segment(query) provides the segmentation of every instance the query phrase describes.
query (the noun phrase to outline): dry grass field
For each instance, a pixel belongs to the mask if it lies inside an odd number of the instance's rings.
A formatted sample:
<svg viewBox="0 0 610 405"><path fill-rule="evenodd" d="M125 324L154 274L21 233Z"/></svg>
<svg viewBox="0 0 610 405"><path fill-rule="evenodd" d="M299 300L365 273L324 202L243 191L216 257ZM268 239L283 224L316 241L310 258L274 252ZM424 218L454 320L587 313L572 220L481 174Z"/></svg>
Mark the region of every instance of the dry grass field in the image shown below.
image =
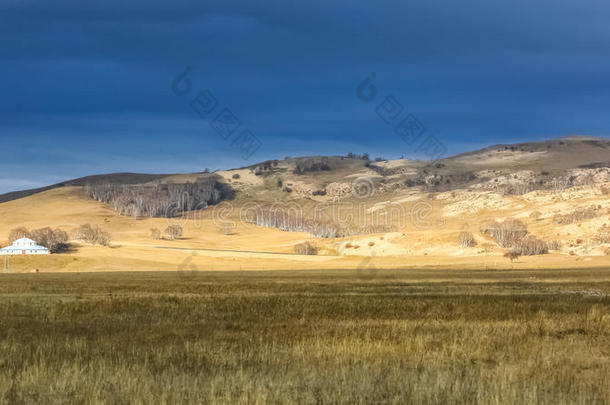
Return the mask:
<svg viewBox="0 0 610 405"><path fill-rule="evenodd" d="M503 404L508 403L601 404L610 402L610 268L562 270L435 270L212 272L56 273L0 274L0 403L434 403Z"/></svg>

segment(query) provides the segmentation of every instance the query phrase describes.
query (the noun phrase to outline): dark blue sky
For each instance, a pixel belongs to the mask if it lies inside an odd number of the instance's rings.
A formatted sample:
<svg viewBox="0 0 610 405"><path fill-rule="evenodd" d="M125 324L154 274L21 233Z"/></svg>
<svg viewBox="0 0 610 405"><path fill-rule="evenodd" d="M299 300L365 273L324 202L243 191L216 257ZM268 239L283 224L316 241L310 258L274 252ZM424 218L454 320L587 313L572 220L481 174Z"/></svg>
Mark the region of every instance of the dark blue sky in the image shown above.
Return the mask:
<svg viewBox="0 0 610 405"><path fill-rule="evenodd" d="M572 0L562 1L373 1L202 1L110 0L95 2L64 0L3 0L0 4L0 73L3 95L0 101L0 133L3 153L0 162L0 192L39 186L89 174L123 171L163 173L237 167L265 159L312 154L344 154L350 151L391 158L419 156L375 114L375 107L391 94L447 147L450 154L493 144L541 139L572 134L606 135L610 126L608 99L610 92L610 5L605 1ZM219 102L213 116L226 106L263 144L246 163L235 145L221 137L189 105L189 101L202 89L209 89ZM356 97L356 87L373 71L378 98L365 104ZM172 80L189 65L192 94L180 97L172 93Z"/></svg>

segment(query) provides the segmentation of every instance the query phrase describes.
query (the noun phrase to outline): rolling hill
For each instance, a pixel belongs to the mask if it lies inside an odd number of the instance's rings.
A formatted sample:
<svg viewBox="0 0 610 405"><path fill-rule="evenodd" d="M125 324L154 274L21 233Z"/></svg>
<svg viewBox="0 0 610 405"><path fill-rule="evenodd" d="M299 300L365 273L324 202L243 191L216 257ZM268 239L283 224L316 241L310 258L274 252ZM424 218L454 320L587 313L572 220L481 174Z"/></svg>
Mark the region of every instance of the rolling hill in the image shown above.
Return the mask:
<svg viewBox="0 0 610 405"><path fill-rule="evenodd" d="M129 205L153 191L192 189L207 173L153 175L125 173L85 177L38 189L0 195L0 238L6 245L9 232L18 226L33 229L49 226L70 232L80 225L90 223L101 227L112 235L111 247L92 246L74 240L69 252L39 258L29 257L15 258L12 265L15 271L46 270L78 271L101 270L269 269L411 267L585 267L610 265L610 240L599 239L605 225L610 227L610 141L604 138L568 137L541 142L494 146L433 162L409 160L371 161L358 156L313 156L263 162L243 168L218 172L213 177L232 191L231 197L213 201L206 209L194 211L181 200L165 215L153 219L140 209L137 215L125 216L116 213L117 203L107 204L90 199L88 184L114 185L121 198L121 190L131 190L120 203ZM527 228L527 234L553 248L546 253L532 256L523 255L514 263L502 256L510 249L480 225L516 219ZM185 231L178 240L152 239L151 228L163 230L170 225L181 225ZM317 255L295 255L295 246L307 242L317 249ZM473 246L460 246L460 233L471 234Z"/></svg>

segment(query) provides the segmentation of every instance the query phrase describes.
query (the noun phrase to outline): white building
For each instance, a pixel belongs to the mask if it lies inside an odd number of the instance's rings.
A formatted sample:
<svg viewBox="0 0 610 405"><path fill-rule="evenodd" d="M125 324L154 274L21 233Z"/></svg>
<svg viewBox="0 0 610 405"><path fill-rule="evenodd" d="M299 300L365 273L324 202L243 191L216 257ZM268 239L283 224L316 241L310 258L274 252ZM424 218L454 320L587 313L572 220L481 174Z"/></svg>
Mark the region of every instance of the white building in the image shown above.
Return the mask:
<svg viewBox="0 0 610 405"><path fill-rule="evenodd" d="M37 245L35 241L27 238L20 238L22 239L15 240L12 245L4 248L0 249L0 255L23 255L46 254L50 254L49 249L45 247Z"/></svg>

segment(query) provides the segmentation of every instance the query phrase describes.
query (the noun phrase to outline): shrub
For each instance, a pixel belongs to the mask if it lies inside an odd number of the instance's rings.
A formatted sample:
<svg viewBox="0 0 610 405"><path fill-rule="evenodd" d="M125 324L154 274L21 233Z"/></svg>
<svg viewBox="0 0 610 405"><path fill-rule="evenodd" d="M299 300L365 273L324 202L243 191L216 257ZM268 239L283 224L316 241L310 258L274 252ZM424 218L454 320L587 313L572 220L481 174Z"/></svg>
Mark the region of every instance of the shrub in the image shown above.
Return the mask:
<svg viewBox="0 0 610 405"><path fill-rule="evenodd" d="M505 195L521 195L526 194L536 189L536 185L531 182L526 182L518 181L514 183L505 184L498 186L498 190Z"/></svg>
<svg viewBox="0 0 610 405"><path fill-rule="evenodd" d="M240 179L240 174L236 173L237 174L233 174L232 177L234 179Z"/></svg>
<svg viewBox="0 0 610 405"><path fill-rule="evenodd" d="M521 255L517 252L513 251L508 251L510 252L506 252L503 256L511 260L511 262L512 262L517 259Z"/></svg>
<svg viewBox="0 0 610 405"><path fill-rule="evenodd" d="M276 160L269 160L260 163L254 166L251 166L250 169L256 176L265 175L272 173L272 169L278 165L278 161Z"/></svg>
<svg viewBox="0 0 610 405"><path fill-rule="evenodd" d="M232 222L224 222L220 225L220 229L223 235L231 235L235 234L236 226L236 224Z"/></svg>
<svg viewBox="0 0 610 405"><path fill-rule="evenodd" d="M182 226L178 225L169 225L165 230L165 234L168 240L174 240L177 238L181 237L183 234L183 230Z"/></svg>
<svg viewBox="0 0 610 405"><path fill-rule="evenodd" d="M296 254L303 255L317 255L317 249L314 245L307 241L302 243L301 243L294 246L294 251Z"/></svg>
<svg viewBox="0 0 610 405"><path fill-rule="evenodd" d="M159 229L157 228L151 228L150 230L151 238L154 240L159 240L161 237L161 233Z"/></svg>
<svg viewBox="0 0 610 405"><path fill-rule="evenodd" d="M461 231L459 235L460 246L463 247L472 247L476 245L476 242L472 233L467 231Z"/></svg>
<svg viewBox="0 0 610 405"><path fill-rule="evenodd" d="M308 172L329 171L331 170L329 159L325 157L320 158L303 158L298 160L295 166L294 174L303 174Z"/></svg>
<svg viewBox="0 0 610 405"><path fill-rule="evenodd" d="M490 243L484 243L482 246L484 254L485 253L489 253L493 251L494 249L494 245Z"/></svg>
<svg viewBox="0 0 610 405"><path fill-rule="evenodd" d="M570 224L584 220L594 218L598 215L598 207L592 204L592 206L585 208L578 209L568 214L562 215L557 213L553 218L553 223L563 225Z"/></svg>
<svg viewBox="0 0 610 405"><path fill-rule="evenodd" d="M317 190L312 193L314 197L315 196L324 196L328 193L324 190Z"/></svg>
<svg viewBox="0 0 610 405"><path fill-rule="evenodd" d="M597 238L600 243L610 243L610 227L608 227L605 223L598 231Z"/></svg>
<svg viewBox="0 0 610 405"><path fill-rule="evenodd" d="M106 232L102 230L97 226L93 226L89 224L85 224L80 226L73 231L72 235L73 239L78 240L94 245L109 246L110 242L110 235Z"/></svg>

